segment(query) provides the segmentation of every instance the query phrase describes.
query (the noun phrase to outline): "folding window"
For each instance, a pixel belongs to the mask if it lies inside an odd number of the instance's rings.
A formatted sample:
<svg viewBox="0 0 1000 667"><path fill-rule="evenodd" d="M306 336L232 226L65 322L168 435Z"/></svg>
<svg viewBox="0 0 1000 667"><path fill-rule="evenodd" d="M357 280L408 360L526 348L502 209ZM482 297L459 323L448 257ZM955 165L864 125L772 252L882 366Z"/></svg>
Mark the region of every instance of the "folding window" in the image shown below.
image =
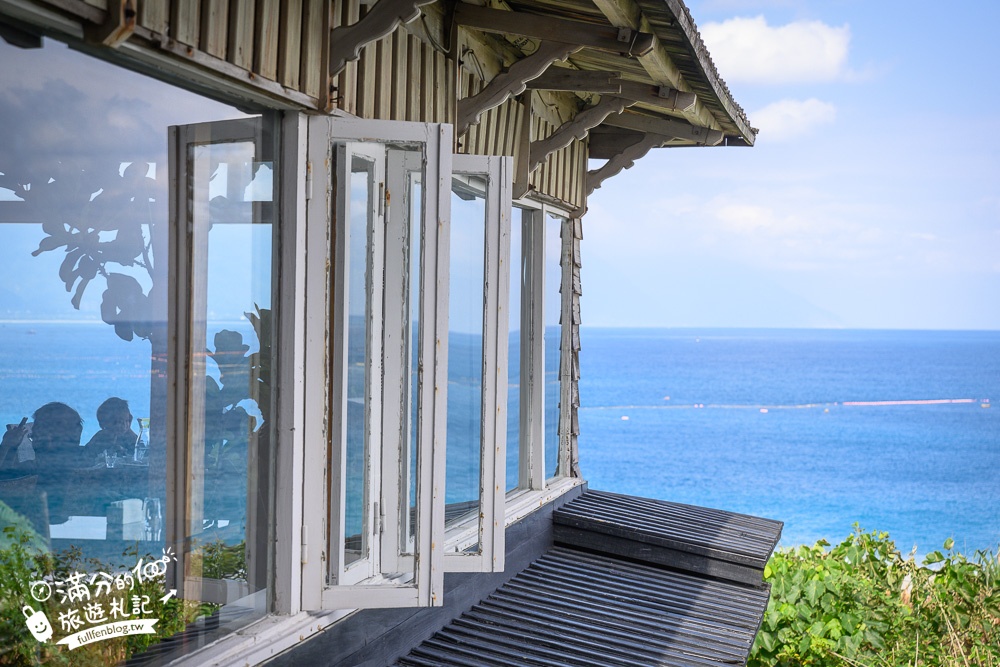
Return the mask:
<svg viewBox="0 0 1000 667"><path fill-rule="evenodd" d="M506 327L506 248L509 225L509 162L500 158L467 159L460 157L452 170L451 126L323 117L310 121L306 289L306 465L303 542L303 608L418 606L440 604L444 570L491 570L503 567L503 474L505 403L496 399L506 393ZM463 302L449 310L449 296Z"/></svg>

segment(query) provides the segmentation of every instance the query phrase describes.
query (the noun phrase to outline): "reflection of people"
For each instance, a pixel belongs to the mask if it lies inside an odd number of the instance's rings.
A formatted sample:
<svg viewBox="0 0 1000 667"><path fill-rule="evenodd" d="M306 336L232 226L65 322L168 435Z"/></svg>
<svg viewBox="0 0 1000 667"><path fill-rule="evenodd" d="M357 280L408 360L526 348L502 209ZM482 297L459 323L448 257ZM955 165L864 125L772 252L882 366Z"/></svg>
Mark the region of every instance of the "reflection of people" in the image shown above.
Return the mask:
<svg viewBox="0 0 1000 667"><path fill-rule="evenodd" d="M105 452L124 458L131 459L134 454L135 444L139 436L131 429L132 417L127 401L117 397L111 397L102 403L97 410L97 419L101 428L90 440L85 446L84 461L92 463L99 458L102 463Z"/></svg>
<svg viewBox="0 0 1000 667"><path fill-rule="evenodd" d="M17 450L6 457L3 467L17 474L37 476L36 488L47 493L48 498L48 509L51 523L63 523L67 517L64 507L67 500L67 492L72 481L72 471L80 466L80 443L83 421L78 412L63 403L51 402L35 410L33 424L22 423L8 430L0 444L0 450L6 455L12 449ZM28 440L25 449L25 436Z"/></svg>

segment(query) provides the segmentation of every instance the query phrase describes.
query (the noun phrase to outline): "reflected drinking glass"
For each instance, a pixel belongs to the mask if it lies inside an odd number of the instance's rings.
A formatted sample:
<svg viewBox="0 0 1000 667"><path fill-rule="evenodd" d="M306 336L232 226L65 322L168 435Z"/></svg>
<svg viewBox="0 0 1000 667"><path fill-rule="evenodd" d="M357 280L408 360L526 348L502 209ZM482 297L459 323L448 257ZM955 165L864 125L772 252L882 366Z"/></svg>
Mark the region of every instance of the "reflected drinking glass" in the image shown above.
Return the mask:
<svg viewBox="0 0 1000 667"><path fill-rule="evenodd" d="M117 462L118 454L109 450L105 450L104 454L105 464L107 468L114 468Z"/></svg>
<svg viewBox="0 0 1000 667"><path fill-rule="evenodd" d="M149 418L135 418L139 427L139 433L136 440L134 450L133 461L137 463L141 463L146 461L146 457L149 445Z"/></svg>
<svg viewBox="0 0 1000 667"><path fill-rule="evenodd" d="M147 541L157 541L162 539L162 514L160 500L159 498L151 497L143 500L143 512L145 519L145 537Z"/></svg>

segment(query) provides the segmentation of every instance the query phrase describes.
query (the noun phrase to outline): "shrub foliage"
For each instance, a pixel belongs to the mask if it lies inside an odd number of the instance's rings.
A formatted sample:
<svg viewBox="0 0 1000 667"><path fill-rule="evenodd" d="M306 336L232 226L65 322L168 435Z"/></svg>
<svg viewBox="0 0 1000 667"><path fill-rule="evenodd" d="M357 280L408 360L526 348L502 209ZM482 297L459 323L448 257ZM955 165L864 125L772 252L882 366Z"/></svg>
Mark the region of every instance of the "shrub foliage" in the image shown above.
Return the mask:
<svg viewBox="0 0 1000 667"><path fill-rule="evenodd" d="M776 552L765 568L764 579L771 584L771 598L748 665L752 667L805 665L816 666L963 666L1000 667L1000 566L991 553L977 552L971 560L953 550L953 539L944 542L944 551L933 551L918 565L912 553L904 558L886 532L863 532L856 524L854 533L833 548L824 540L815 544Z"/></svg>

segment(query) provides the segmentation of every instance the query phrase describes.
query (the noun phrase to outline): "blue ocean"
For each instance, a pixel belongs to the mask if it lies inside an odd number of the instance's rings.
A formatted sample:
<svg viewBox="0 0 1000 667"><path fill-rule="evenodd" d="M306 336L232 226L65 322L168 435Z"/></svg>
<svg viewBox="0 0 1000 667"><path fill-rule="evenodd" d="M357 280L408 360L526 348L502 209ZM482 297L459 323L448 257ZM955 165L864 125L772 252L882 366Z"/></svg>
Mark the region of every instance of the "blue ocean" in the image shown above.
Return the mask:
<svg viewBox="0 0 1000 667"><path fill-rule="evenodd" d="M1000 332L684 329L586 329L582 329L580 466L593 488L716 507L784 520L783 546L844 538L857 521L864 529L888 531L904 552L915 546L920 554L936 549L950 536L965 553L1000 545ZM107 396L123 396L134 406L149 405L149 343L117 339L103 323L0 323L0 423L15 423L52 399L67 402L84 415L84 442L97 430L95 409Z"/></svg>
<svg viewBox="0 0 1000 667"><path fill-rule="evenodd" d="M1000 403L1000 332L717 329L582 329L580 455L582 471L594 488L714 507L785 521L782 546L844 539L857 521L863 529L888 531L903 552L916 548L919 555L939 548L949 536L964 553L1000 545Z"/></svg>

